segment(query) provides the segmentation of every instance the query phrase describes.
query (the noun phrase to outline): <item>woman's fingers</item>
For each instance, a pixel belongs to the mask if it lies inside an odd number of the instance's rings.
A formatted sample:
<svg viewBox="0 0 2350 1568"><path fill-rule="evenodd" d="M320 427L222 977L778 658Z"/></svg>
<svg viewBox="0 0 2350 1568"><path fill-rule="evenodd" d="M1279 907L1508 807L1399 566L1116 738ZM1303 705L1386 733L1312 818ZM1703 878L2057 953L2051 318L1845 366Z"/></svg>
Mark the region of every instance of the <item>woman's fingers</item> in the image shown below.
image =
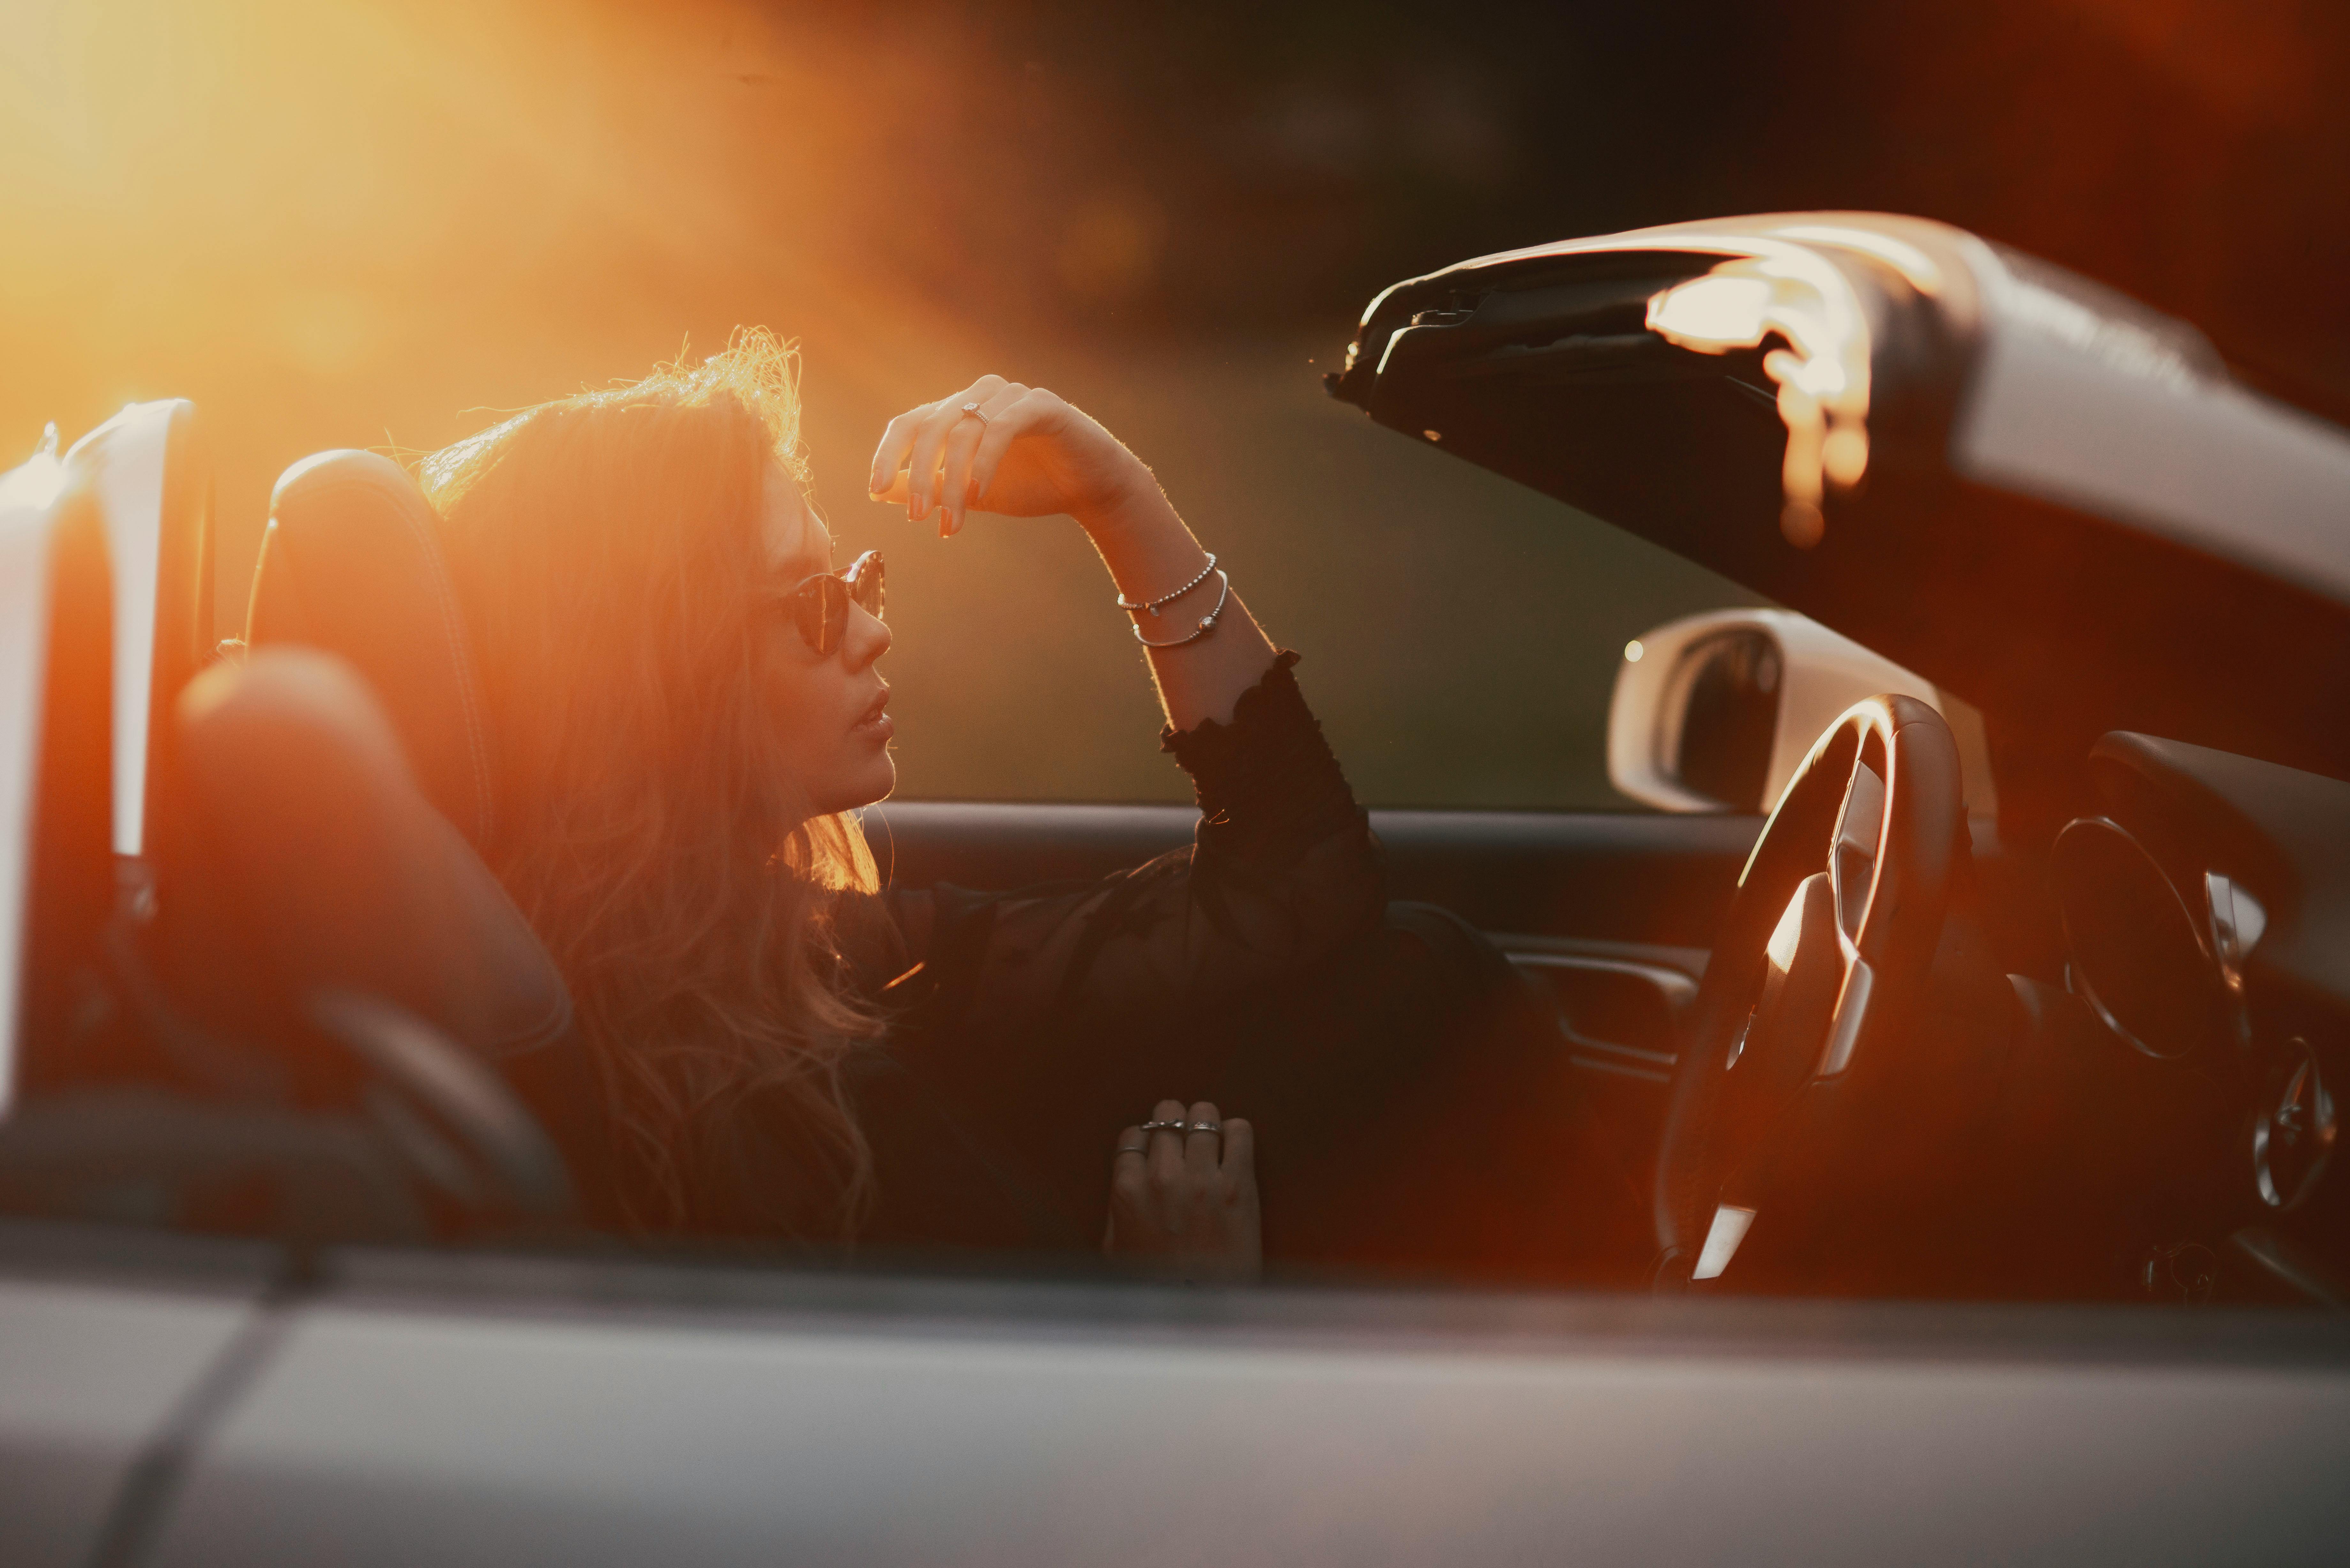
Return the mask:
<svg viewBox="0 0 2350 1568"><path fill-rule="evenodd" d="M1196 1190L1205 1192L1217 1173L1221 1144L1221 1116L1214 1103L1202 1101L1192 1105L1187 1116L1191 1126L1185 1137L1184 1157L1185 1173Z"/></svg>
<svg viewBox="0 0 2350 1568"><path fill-rule="evenodd" d="M1230 1281L1253 1281L1261 1276L1263 1266L1262 1210L1253 1168L1253 1127L1247 1120L1237 1118L1225 1122L1222 1161L1220 1174L1223 1199L1221 1256Z"/></svg>
<svg viewBox="0 0 2350 1568"><path fill-rule="evenodd" d="M1253 1183L1253 1126L1244 1118L1230 1118L1223 1123L1220 1169L1228 1183Z"/></svg>
<svg viewBox="0 0 2350 1568"><path fill-rule="evenodd" d="M1113 438L1051 391L991 375L948 397L907 410L891 421L874 453L868 492L877 501L905 505L910 521L938 512L943 534L958 530L967 511L980 507L1021 515L1043 515L1074 507L1103 477L1095 469L1140 466ZM1017 441L1032 437L1034 450L1022 449L1025 461L1006 462ZM974 404L984 418L974 418L964 405Z"/></svg>
<svg viewBox="0 0 2350 1568"><path fill-rule="evenodd" d="M1121 1132L1115 1154L1104 1249L1116 1254L1152 1258L1179 1278L1232 1282L1254 1279L1262 1267L1261 1221L1253 1170L1253 1127L1244 1119L1223 1120L1212 1101L1184 1105L1166 1098L1154 1106L1149 1129L1133 1126Z"/></svg>
<svg viewBox="0 0 2350 1568"><path fill-rule="evenodd" d="M961 393L937 402L918 424L907 460L909 473L909 516L919 522L942 497L938 486L940 462L946 441L953 427L970 419L965 405L976 402L983 406L1006 385L1003 378L990 374L980 379Z"/></svg>
<svg viewBox="0 0 2350 1568"><path fill-rule="evenodd" d="M915 449L925 432L945 422L950 414L959 414L962 403L972 400L979 383L972 388L931 403L919 405L896 416L887 426L876 451L868 478L868 493L877 498L908 504L910 516L916 515L909 484Z"/></svg>
<svg viewBox="0 0 2350 1568"><path fill-rule="evenodd" d="M1171 1217L1173 1197L1180 1188L1184 1169L1183 1138L1164 1126L1151 1133L1147 1163L1152 1210L1162 1221ZM1184 1106L1179 1101L1165 1098L1153 1108L1151 1119L1156 1122L1180 1122L1185 1118Z"/></svg>
<svg viewBox="0 0 2350 1568"><path fill-rule="evenodd" d="M924 404L905 411L889 421L877 447L868 481L868 493L878 497L899 501L904 499L903 472L920 423L935 410L937 404Z"/></svg>
<svg viewBox="0 0 2350 1568"><path fill-rule="evenodd" d="M949 430L942 449L939 492L941 537L960 532L966 514L981 492L972 483L972 460L983 441L994 423L1019 404L1029 389L1021 383L1008 382L980 402L980 418L960 417Z"/></svg>
<svg viewBox="0 0 2350 1568"><path fill-rule="evenodd" d="M1104 1241L1105 1250L1118 1247L1121 1239L1119 1220L1125 1219L1129 1234L1143 1223L1147 1216L1149 1179L1146 1162L1147 1137L1139 1126L1130 1126L1119 1132L1113 1158L1111 1193L1108 1221Z"/></svg>
<svg viewBox="0 0 2350 1568"><path fill-rule="evenodd" d="M960 532L970 504L966 490L970 455L979 441L983 425L977 420L964 416L947 430L941 446L937 491L938 536L947 538Z"/></svg>

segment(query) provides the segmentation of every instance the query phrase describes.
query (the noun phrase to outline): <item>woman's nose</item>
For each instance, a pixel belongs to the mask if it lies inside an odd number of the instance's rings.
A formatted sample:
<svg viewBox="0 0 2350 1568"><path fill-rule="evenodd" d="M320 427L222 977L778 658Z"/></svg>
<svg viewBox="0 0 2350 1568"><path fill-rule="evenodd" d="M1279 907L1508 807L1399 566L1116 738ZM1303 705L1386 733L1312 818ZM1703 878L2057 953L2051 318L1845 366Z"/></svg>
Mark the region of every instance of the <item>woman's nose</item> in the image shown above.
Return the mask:
<svg viewBox="0 0 2350 1568"><path fill-rule="evenodd" d="M889 626L859 606L852 605L843 634L842 655L850 670L861 670L875 662L888 651L893 640Z"/></svg>

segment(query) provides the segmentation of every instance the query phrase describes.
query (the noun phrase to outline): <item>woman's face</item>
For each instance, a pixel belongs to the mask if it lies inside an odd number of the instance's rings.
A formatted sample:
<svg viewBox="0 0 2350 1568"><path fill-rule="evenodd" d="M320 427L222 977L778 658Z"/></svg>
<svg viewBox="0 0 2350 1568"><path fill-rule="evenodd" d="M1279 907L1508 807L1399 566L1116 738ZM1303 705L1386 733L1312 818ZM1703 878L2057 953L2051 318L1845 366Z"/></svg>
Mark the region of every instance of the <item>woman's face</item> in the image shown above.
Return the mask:
<svg viewBox="0 0 2350 1568"><path fill-rule="evenodd" d="M786 614L764 615L775 717L784 734L796 780L819 815L847 810L881 800L895 787L895 767L888 747L895 730L885 710L889 690L874 666L891 643L891 633L880 620L852 602L839 648L821 657L809 647ZM763 590L785 594L811 576L834 569L831 537L780 464L769 463L764 486L763 536L771 575Z"/></svg>

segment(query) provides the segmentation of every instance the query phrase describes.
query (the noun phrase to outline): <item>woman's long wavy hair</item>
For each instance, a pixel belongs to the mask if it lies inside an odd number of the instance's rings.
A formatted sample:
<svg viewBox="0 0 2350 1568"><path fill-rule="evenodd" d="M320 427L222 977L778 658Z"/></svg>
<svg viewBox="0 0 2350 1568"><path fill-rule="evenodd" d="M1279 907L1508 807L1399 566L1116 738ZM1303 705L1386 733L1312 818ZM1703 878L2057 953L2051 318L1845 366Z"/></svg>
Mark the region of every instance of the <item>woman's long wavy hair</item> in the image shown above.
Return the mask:
<svg viewBox="0 0 2350 1568"><path fill-rule="evenodd" d="M806 492L795 351L764 331L744 331L712 359L665 367L635 384L545 403L424 460L419 477L443 520L448 555L474 642L492 724L497 821L487 857L570 982L619 1141L627 1220L642 1230L698 1225L695 1167L717 1163L746 1102L778 1097L806 1139L793 1154L822 1190L800 1197L793 1228L815 1237L849 1235L868 1199L870 1158L844 1090L844 1057L880 1025L848 987L838 932L842 892L875 887L875 867L853 817L813 815L791 782L791 736L778 732L762 641L776 634L749 589L769 572L762 535L763 485L775 463Z"/></svg>

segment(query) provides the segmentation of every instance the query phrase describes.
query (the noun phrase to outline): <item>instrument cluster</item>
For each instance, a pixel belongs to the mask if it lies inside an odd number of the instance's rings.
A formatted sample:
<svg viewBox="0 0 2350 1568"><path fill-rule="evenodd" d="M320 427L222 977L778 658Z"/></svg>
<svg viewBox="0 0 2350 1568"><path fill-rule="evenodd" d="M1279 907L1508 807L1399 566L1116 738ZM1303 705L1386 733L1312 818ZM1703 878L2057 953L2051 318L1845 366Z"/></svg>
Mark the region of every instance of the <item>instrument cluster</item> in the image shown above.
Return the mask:
<svg viewBox="0 0 2350 1568"><path fill-rule="evenodd" d="M2340 1137L2336 1093L2350 1051L2350 973L2324 926L2336 892L2350 893L2350 784L2178 743L2117 734L2099 742L2090 769L2113 813L2071 821L2052 846L2049 877L2067 949L2066 985L2121 1045L2178 1074L2193 1093L2224 1096L2234 1111L2224 1163L2228 1206L2248 1223L2293 1226L2286 1216L2350 1207L2350 1195L2330 1191L2325 1179Z"/></svg>

